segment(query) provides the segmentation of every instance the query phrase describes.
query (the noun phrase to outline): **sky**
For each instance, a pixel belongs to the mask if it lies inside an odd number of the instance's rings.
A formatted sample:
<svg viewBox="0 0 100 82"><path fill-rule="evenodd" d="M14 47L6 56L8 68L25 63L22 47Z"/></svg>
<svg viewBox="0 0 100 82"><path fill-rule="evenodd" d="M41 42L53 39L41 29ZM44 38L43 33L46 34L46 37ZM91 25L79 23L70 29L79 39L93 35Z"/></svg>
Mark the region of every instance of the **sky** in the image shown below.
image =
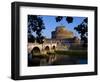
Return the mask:
<svg viewBox="0 0 100 82"><path fill-rule="evenodd" d="M44 21L45 29L42 30L43 37L44 36L47 38L51 38L51 32L54 31L57 26L65 26L66 29L73 32L74 34L74 36L78 36L79 38L79 36L78 32L74 30L74 26L75 27L81 23L82 23L82 21L87 17L73 17L73 22L72 23L68 23L65 18L67 17L64 17L60 22L56 22L55 17L57 16L49 16L44 15L39 17L42 17L43 23Z"/></svg>

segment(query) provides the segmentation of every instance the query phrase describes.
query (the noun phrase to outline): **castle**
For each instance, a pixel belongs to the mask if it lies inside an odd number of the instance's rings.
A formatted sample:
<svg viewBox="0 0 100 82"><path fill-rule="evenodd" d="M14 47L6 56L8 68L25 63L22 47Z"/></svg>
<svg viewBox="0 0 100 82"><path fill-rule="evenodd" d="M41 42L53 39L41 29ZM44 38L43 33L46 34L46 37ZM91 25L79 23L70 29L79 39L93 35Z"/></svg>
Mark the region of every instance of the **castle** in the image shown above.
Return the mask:
<svg viewBox="0 0 100 82"><path fill-rule="evenodd" d="M64 26L60 26L56 27L55 31L52 31L52 35L51 33L52 36L52 39L64 39L73 38L74 37L73 32L68 31Z"/></svg>
<svg viewBox="0 0 100 82"><path fill-rule="evenodd" d="M28 43L28 53L32 53L34 52L38 53L36 52L44 54L45 53L46 54L48 52L54 52L56 50L67 50L73 47L73 44L75 46L79 44L80 44L80 39L79 38L74 36L74 33L69 31L63 26L58 26L58 28L57 26L55 30L51 32L51 36L53 37L49 38L45 38L45 40L43 44L35 43ZM75 48L76 50L76 47Z"/></svg>
<svg viewBox="0 0 100 82"><path fill-rule="evenodd" d="M64 50L69 49L67 48L74 46L72 45L76 45L80 44L80 39L77 37L75 37L73 32L67 30L65 26L58 26L58 28L57 26L55 30L51 32L51 39L46 39L46 42L50 43L48 42L52 41L54 44L56 41L57 45L57 49L61 49L59 50L63 49Z"/></svg>

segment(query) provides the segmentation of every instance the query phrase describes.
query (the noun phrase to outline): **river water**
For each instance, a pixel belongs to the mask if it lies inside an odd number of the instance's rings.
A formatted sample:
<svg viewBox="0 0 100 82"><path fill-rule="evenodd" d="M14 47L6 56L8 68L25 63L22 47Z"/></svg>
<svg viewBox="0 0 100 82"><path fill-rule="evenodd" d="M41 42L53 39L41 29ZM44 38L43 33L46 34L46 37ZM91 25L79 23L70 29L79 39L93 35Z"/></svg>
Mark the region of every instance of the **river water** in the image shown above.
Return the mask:
<svg viewBox="0 0 100 82"><path fill-rule="evenodd" d="M83 64L87 64L87 59L85 58L83 58L71 57L67 55L51 55L47 58L33 57L31 55L28 59L28 66L47 66L60 65L70 65Z"/></svg>

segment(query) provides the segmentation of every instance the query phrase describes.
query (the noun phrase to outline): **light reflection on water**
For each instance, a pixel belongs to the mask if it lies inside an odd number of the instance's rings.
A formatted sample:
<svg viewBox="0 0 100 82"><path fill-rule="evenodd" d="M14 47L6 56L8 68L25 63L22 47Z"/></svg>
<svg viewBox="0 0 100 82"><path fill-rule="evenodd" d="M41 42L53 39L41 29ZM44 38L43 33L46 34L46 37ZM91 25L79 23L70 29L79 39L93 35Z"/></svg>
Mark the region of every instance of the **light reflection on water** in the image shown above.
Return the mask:
<svg viewBox="0 0 100 82"><path fill-rule="evenodd" d="M87 64L87 59L86 59L82 58L84 59L80 58L74 58L76 57L72 58L74 57L70 57L67 55L51 55L47 58L31 57L33 56L31 54L28 58L29 62L28 60L28 66L43 66L56 65L68 65L81 64Z"/></svg>

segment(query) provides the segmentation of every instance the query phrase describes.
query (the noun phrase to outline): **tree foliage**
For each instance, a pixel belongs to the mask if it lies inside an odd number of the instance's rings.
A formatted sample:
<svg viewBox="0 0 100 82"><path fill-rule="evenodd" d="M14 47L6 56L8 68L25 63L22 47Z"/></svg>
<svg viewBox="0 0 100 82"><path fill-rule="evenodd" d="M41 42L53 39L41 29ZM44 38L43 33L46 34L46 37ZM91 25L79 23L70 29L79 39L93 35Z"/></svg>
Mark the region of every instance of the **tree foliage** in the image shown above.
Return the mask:
<svg viewBox="0 0 100 82"><path fill-rule="evenodd" d="M67 22L70 23L74 22L73 21L73 17L68 16L66 17L65 17ZM58 16L54 19L56 19L56 22L60 22L64 17L62 16Z"/></svg>
<svg viewBox="0 0 100 82"><path fill-rule="evenodd" d="M83 46L87 46L88 33L88 20L89 19L85 18L82 23L78 25L78 26L74 28L80 35L81 39L83 42Z"/></svg>
<svg viewBox="0 0 100 82"><path fill-rule="evenodd" d="M63 17L62 16L58 16L54 19L56 19L56 22L60 22L61 21Z"/></svg>
<svg viewBox="0 0 100 82"><path fill-rule="evenodd" d="M42 17L34 15L28 15L28 42L35 42L36 41L41 44L42 43L43 43L44 36L42 36L42 30L45 29L44 23L43 22ZM36 36L33 35L34 31L36 34Z"/></svg>

